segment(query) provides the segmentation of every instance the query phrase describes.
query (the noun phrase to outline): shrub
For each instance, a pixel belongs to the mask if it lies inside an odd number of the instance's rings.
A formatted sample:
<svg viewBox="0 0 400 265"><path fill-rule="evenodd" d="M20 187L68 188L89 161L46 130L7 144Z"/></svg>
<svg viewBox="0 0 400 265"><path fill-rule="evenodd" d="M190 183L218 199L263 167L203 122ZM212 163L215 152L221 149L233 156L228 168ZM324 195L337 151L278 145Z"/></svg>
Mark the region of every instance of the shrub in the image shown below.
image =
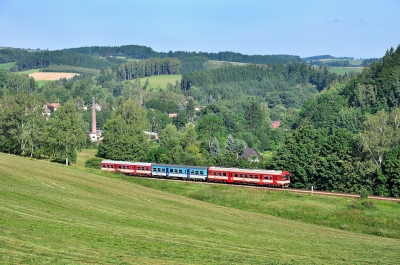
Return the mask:
<svg viewBox="0 0 400 265"><path fill-rule="evenodd" d="M368 190L366 188L362 187L360 191L360 198L363 199L367 199L369 194Z"/></svg>
<svg viewBox="0 0 400 265"><path fill-rule="evenodd" d="M100 164L102 160L103 159L99 158L95 157L97 158L92 158L86 161L85 163L85 167L92 168L100 169L98 168L100 168Z"/></svg>

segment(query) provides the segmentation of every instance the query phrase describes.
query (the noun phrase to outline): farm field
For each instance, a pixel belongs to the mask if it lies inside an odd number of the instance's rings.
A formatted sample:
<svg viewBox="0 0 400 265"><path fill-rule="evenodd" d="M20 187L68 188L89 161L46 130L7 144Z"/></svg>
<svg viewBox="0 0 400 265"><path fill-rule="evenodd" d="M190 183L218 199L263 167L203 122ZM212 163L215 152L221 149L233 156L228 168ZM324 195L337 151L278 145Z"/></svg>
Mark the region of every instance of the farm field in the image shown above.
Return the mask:
<svg viewBox="0 0 400 265"><path fill-rule="evenodd" d="M77 75L79 75L75 73L51 72L34 72L27 75L34 78L36 81L41 80L58 80L64 78L69 79Z"/></svg>
<svg viewBox="0 0 400 265"><path fill-rule="evenodd" d="M143 78L140 78L140 82L142 86L146 83L147 79L149 83L149 88L155 89L159 89L160 88L165 89L168 83L174 85L175 85L176 81L180 82L182 78L182 75L161 75L157 76L151 76Z"/></svg>
<svg viewBox="0 0 400 265"><path fill-rule="evenodd" d="M118 175L94 170L85 169L29 159L0 153L0 231L0 263L5 264L220 264L397 264L400 257L400 241L395 239L361 234L304 223L260 213L252 212L213 204L128 182ZM90 157L90 151L84 155Z"/></svg>

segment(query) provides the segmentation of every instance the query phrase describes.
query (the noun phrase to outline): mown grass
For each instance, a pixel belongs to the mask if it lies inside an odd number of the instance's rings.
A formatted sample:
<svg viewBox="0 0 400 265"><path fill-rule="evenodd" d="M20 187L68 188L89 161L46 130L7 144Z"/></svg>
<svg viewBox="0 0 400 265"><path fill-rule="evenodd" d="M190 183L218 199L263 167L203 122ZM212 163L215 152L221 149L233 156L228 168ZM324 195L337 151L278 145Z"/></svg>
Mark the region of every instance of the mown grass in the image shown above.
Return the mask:
<svg viewBox="0 0 400 265"><path fill-rule="evenodd" d="M157 76L152 76L139 79L141 84L143 87L148 79L149 85L150 86L146 89L160 89L158 88L164 89L166 88L168 83L173 85L174 86L176 82L176 81L180 82L182 78L182 75L161 75Z"/></svg>
<svg viewBox="0 0 400 265"><path fill-rule="evenodd" d="M269 215L221 206L135 184L122 179L117 175L98 171L94 174L77 167L69 167L44 161L37 161L0 153L0 264L266 264L397 264L400 259L400 240L353 233L285 219Z"/></svg>
<svg viewBox="0 0 400 265"><path fill-rule="evenodd" d="M243 210L251 212L256 212L318 225L355 232L394 238L400 239L400 204L395 202L390 202L354 199L334 197L299 194L293 194L288 192L247 189L242 187L214 186L188 182L171 182L156 180L152 180L137 178L130 178L128 181L148 187L224 206Z"/></svg>

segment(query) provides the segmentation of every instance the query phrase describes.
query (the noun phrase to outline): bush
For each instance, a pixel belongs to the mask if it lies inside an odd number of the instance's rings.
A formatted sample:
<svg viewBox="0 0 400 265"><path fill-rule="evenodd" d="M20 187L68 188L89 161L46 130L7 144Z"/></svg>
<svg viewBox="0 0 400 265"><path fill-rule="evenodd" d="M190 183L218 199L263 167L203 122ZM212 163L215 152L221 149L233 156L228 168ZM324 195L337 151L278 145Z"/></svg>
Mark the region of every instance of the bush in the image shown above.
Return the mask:
<svg viewBox="0 0 400 265"><path fill-rule="evenodd" d="M85 167L92 168L100 169L98 168L100 168L100 164L102 160L101 158L92 158L88 160L85 163Z"/></svg>
<svg viewBox="0 0 400 265"><path fill-rule="evenodd" d="M363 199L367 199L369 195L369 193L367 189L363 187L362 189L361 187L360 194L360 198Z"/></svg>

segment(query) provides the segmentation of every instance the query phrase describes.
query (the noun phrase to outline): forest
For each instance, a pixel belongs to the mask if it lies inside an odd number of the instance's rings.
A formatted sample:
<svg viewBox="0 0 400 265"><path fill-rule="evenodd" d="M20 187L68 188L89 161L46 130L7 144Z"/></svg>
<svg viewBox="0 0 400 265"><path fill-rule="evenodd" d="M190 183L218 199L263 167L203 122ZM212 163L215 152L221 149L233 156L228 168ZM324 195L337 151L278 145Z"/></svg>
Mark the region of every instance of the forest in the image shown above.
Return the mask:
<svg viewBox="0 0 400 265"><path fill-rule="evenodd" d="M380 60L370 59L361 74L340 75L329 72L325 67L311 66L297 56L285 55L246 55L230 52L211 53L177 52L156 52L146 46L128 45L119 47L85 47L52 51L28 51L16 49L0 49L0 63L16 62L13 71L0 68L0 151L23 156L48 159L68 164L76 162L77 152L86 147L97 148L97 154L100 158L149 162L255 168L285 169L291 171L293 187L357 193L362 191L383 196L400 196L400 130L400 47L388 49ZM68 80L48 81L40 87L35 80L20 72L27 69L40 69L44 71L78 71L80 75ZM103 131L103 140L98 144L93 144L88 137L91 125L91 105L84 111L84 106L89 105L94 96L102 111L97 111L97 128ZM181 75L181 81L156 88L149 86L149 77L162 75ZM239 157L247 147L255 148L261 155L261 162L253 162ZM49 116L43 115L45 103L59 103L60 107ZM148 131L158 133L158 139L144 134ZM227 61L218 65L212 64L211 60ZM280 121L277 128L272 127L273 121ZM231 62L247 63L243 65L235 65Z"/></svg>

